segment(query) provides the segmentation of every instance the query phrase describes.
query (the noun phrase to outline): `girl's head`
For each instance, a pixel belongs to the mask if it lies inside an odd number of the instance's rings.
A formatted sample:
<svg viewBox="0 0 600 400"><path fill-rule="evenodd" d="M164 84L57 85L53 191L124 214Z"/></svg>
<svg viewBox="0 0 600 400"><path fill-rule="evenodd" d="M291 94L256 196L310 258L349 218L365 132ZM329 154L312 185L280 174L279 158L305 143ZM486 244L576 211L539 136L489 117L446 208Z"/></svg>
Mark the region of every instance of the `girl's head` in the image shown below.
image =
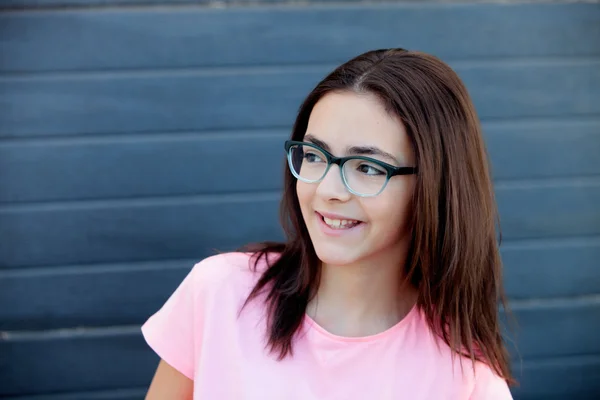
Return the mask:
<svg viewBox="0 0 600 400"><path fill-rule="evenodd" d="M291 214L297 219L298 205L302 215L300 223L305 225L310 237L310 241L319 259L328 264L347 264L365 261L377 264L398 262L404 257L409 239L411 204L416 179L414 166L416 160L412 142L400 118L385 106L378 96L366 90L347 89L325 93L312 108L305 133L297 131L299 141L307 144L288 145L289 172L295 173L296 180L297 204L292 205ZM330 155L342 157L356 156L361 158L348 159L338 165L332 163ZM404 174L393 175L395 171L404 171Z"/></svg>
<svg viewBox="0 0 600 400"><path fill-rule="evenodd" d="M291 338L300 325L306 305L318 285L320 262L340 265L363 261L406 260L397 266L418 292L418 302L433 329L458 353L487 361L502 377L510 378L507 357L500 335L497 304L502 295L501 266L496 237L496 210L487 157L478 119L466 88L453 70L434 56L400 49L370 51L343 64L323 79L308 96L300 108L287 149L290 168L286 170L282 215L289 242L277 248L283 255L262 278L256 289L273 282L268 300L271 312L270 344L284 355L291 350ZM337 160L337 157L362 156L370 159Z"/></svg>
<svg viewBox="0 0 600 400"><path fill-rule="evenodd" d="M435 57L421 53L395 49L372 51L357 57L340 66L319 83L301 106L290 140L311 143L320 147L292 146L288 154L291 168L286 170L283 213L292 224L288 229L291 239L310 252L314 250L321 261L342 264L363 259L383 251L390 252L408 242L411 255L406 271L416 285L423 285L424 293L429 298L432 290L450 279L456 284L482 277L499 279L499 265L490 270L489 265L475 262L496 253L495 229L496 213L486 153L477 116L466 89L454 71ZM335 156L365 155L395 167L412 167L416 173L389 177L383 166L365 161L347 162L344 167L345 181L340 173L339 165L332 164L326 174L317 177L314 171L324 171L327 161L323 149ZM332 219L350 220L346 227L360 223L349 229L327 229ZM361 182L370 182L376 188L384 187L380 194L369 188L352 193L352 185L361 186ZM303 178L301 168L307 178L323 178L313 184ZM472 261L468 264L458 264L463 255ZM365 191L377 195L364 198Z"/></svg>

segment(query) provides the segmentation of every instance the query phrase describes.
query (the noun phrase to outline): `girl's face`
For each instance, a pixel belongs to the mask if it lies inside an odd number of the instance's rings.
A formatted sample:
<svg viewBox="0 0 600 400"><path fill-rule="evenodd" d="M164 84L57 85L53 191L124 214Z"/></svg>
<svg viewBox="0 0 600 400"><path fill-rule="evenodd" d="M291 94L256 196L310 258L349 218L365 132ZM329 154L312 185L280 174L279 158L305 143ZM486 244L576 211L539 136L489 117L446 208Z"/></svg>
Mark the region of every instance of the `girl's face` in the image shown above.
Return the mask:
<svg viewBox="0 0 600 400"><path fill-rule="evenodd" d="M363 261L372 258L380 259L388 253L392 258L406 242L410 209L409 205L414 188L415 175L401 175L392 177L383 191L375 197L361 197L349 192L343 182L338 165L333 164L321 182L313 183L297 182L297 193L302 214L317 255L322 262L333 265L343 265ZM357 154L357 149L366 156L380 160L397 167L415 167L415 157L411 142L400 119L387 112L379 100L374 95L349 92L339 92L326 94L313 108L303 141L321 145L333 155L339 157ZM366 172L362 166L360 172Z"/></svg>

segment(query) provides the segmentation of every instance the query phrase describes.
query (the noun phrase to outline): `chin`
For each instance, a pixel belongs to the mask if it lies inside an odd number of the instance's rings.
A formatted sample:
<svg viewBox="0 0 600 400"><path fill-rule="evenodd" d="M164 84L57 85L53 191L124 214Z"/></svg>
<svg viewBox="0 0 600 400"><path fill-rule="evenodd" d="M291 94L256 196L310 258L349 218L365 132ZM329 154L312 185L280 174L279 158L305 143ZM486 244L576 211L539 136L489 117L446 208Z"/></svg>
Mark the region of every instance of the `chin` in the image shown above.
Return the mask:
<svg viewBox="0 0 600 400"><path fill-rule="evenodd" d="M317 256L322 263L330 265L347 265L355 263L363 258L360 253L356 253L356 249L352 249L344 248L340 246L318 245L314 247Z"/></svg>
<svg viewBox="0 0 600 400"><path fill-rule="evenodd" d="M364 243L366 238L362 237L357 240L345 240L338 238L332 238L324 236L317 229L313 230L309 229L309 233L316 255L322 263L332 265L348 265L364 259L368 252L364 247Z"/></svg>

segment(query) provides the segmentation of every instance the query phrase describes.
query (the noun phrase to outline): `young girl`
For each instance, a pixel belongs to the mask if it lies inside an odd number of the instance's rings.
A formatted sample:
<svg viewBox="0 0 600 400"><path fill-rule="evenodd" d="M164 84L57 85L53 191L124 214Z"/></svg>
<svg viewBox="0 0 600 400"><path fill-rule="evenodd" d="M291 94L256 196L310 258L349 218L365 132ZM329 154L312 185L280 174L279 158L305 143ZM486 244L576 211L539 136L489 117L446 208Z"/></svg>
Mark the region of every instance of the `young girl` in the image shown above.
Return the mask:
<svg viewBox="0 0 600 400"><path fill-rule="evenodd" d="M486 153L478 120L469 96L458 76L446 65L431 55L399 49L370 51L341 65L316 86L301 106L291 137L285 144L288 163L281 212L288 241L284 243L265 243L240 252L212 256L197 264L166 303L142 328L146 341L162 357L146 399L181 399L372 400L511 399L509 361L500 333L498 303L503 297L500 259L496 235L496 208Z"/></svg>

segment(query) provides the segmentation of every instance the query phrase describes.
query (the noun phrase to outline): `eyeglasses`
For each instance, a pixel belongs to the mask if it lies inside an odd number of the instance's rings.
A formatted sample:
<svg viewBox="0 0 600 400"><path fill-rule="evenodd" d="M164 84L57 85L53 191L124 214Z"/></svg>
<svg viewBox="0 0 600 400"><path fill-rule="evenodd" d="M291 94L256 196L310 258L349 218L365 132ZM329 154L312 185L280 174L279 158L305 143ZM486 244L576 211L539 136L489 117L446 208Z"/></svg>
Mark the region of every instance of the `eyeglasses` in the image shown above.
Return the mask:
<svg viewBox="0 0 600 400"><path fill-rule="evenodd" d="M398 175L409 175L417 173L417 167L397 167L369 157L361 156L336 157L315 144L288 140L285 144L289 168L293 175L298 179L307 183L316 183L321 181L326 175L332 164L337 164L340 169L342 180L349 192L362 197L369 197L378 195L384 190L391 177Z"/></svg>

